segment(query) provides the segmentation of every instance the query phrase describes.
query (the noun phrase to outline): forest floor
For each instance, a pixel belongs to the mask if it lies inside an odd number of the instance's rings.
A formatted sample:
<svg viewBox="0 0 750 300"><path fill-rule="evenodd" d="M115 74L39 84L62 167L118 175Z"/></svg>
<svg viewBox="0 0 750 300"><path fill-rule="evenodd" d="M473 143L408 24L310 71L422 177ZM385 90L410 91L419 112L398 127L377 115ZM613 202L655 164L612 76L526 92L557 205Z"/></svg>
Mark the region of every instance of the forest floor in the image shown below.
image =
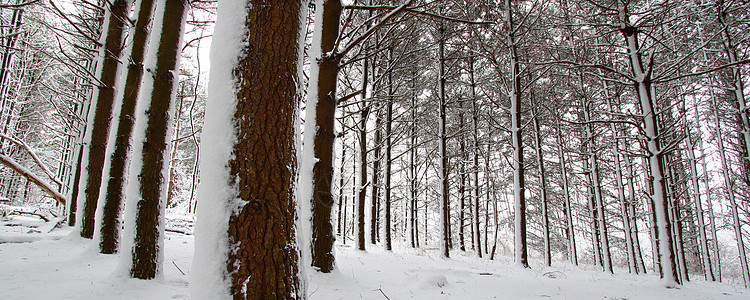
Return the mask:
<svg viewBox="0 0 750 300"><path fill-rule="evenodd" d="M701 277L675 289L664 288L656 275L630 275L624 270L616 270L616 275L609 275L596 270L555 261L552 268L533 264L531 269L523 269L514 265L508 256L491 261L455 251L451 259L440 259L437 251L429 250L399 249L389 253L374 245L366 252L353 250L351 245L336 245L338 269L330 274L307 274L309 299L567 299L750 299L750 292L737 284L705 282ZM31 216L12 216L0 221L0 299L190 299L188 286L193 250L193 236L171 232L166 233L164 271L163 279L148 281L123 278L114 275L118 260L117 255L98 255L94 241L76 238L69 227L53 229L51 225Z"/></svg>

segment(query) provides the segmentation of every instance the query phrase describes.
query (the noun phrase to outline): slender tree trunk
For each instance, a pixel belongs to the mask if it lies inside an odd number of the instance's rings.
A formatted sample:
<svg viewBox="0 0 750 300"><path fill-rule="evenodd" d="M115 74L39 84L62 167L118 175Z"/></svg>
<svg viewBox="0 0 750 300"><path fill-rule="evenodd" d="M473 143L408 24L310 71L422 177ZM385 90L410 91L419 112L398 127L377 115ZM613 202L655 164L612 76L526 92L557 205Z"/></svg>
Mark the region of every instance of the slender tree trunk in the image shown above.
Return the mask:
<svg viewBox="0 0 750 300"><path fill-rule="evenodd" d="M568 180L566 158L564 148L563 139L560 121L558 119L556 128L557 134L558 151L560 158L561 178L565 200L564 204L565 208L566 224L565 230L567 235L569 260L575 265L578 265L578 260L576 248L572 206Z"/></svg>
<svg viewBox="0 0 750 300"><path fill-rule="evenodd" d="M346 148L343 141L342 143L342 147L341 162L339 176L339 197L337 213L338 213L337 220L337 234L342 234L342 202L344 201L344 171L346 155ZM343 215L345 218L345 212Z"/></svg>
<svg viewBox="0 0 750 300"><path fill-rule="evenodd" d="M741 222L739 218L738 207L735 195L734 185L730 177L729 169L730 167L727 161L719 114L719 108L717 102L716 97L711 97L716 123L716 133L721 161L726 192L729 202L731 211L732 223L735 234L735 238L737 243L740 264L745 287L750 287L750 275L748 272L748 266L741 227Z"/></svg>
<svg viewBox="0 0 750 300"><path fill-rule="evenodd" d="M88 146L86 160L86 173L77 184L84 184L83 199L84 203L80 227L80 236L86 238L92 238L94 233L95 215L102 182L102 177L106 153L107 144L117 86L117 77L120 67L119 59L124 45L124 34L127 27L125 21L128 17L128 13L132 2L128 0L116 0L109 6L110 12L106 18L106 33L102 34L103 46L100 52L102 62L97 74L99 74L100 86L95 97L96 101L92 101L93 117L89 122L91 127L86 139Z"/></svg>
<svg viewBox="0 0 750 300"><path fill-rule="evenodd" d="M411 116L410 137L409 160L410 199L409 201L410 205L409 210L410 214L409 227L409 235L411 247L413 248L417 247L418 241L418 237L417 233L418 229L417 216L418 218L417 203L417 172L416 168L417 136L417 119L416 115L417 105L417 99L416 95L412 94L411 99L411 107L410 112ZM414 79L412 82L412 90L416 91Z"/></svg>
<svg viewBox="0 0 750 300"><path fill-rule="evenodd" d="M450 237L450 213L449 190L447 146L446 117L446 106L445 83L446 83L444 50L445 44L445 30L444 26L441 22L438 29L438 48L439 70L438 74L439 112L439 150L440 164L438 170L440 185L440 218L442 226L440 232L440 252L444 258L450 257L449 249L451 244Z"/></svg>
<svg viewBox="0 0 750 300"><path fill-rule="evenodd" d="M372 167L373 173L372 172L371 198L370 231L370 243L374 245L378 239L378 226L380 213L379 209L380 201L380 183L379 181L381 172L380 169L381 155L382 133L381 129L382 121L382 111L377 103L373 103L375 110L374 147ZM377 99L377 95L373 98Z"/></svg>
<svg viewBox="0 0 750 300"><path fill-rule="evenodd" d="M144 130L143 140L134 148L133 155L135 159L129 181L138 188L128 191L128 198L136 200L128 203L128 213L134 214L134 224L126 224L133 235L124 237L133 239L132 248L125 247L125 257L130 256L132 260L129 272L131 277L142 279L152 279L162 274L163 248L164 212L166 201L166 183L164 179L168 176L169 154L169 146L168 135L171 131L171 121L175 106L175 93L179 79L176 75L179 68L179 64L183 32L189 5L186 0L166 0L165 6L158 11L163 14L162 23L153 25L160 34L159 42L151 47L156 58L154 65L149 66L152 71L151 78L144 83L145 90L151 93L142 93L144 109L139 115L141 119L136 126L137 130Z"/></svg>
<svg viewBox="0 0 750 300"><path fill-rule="evenodd" d="M656 228L656 238L658 242L659 258L661 275L667 286L673 286L680 283L676 272L675 255L672 249L673 242L671 234L671 227L668 212L668 198L666 194L666 186L663 159L664 154L660 136L660 130L657 118L656 92L651 80L650 66L644 69L644 63L640 54L641 49L638 42L638 29L630 24L630 17L627 6L618 7L619 13L620 30L623 35L628 51L629 64L632 74L636 80L634 87L639 100L641 117L643 115L645 148L653 186L652 198Z"/></svg>
<svg viewBox="0 0 750 300"><path fill-rule="evenodd" d="M638 233L639 232L637 227L638 219L636 216L636 209L637 197L635 193L635 187L634 182L636 179L633 166L632 158L628 157L627 160L627 168L628 178L627 183L629 191L629 206L631 221L631 228L633 243L634 254L636 261L637 273L646 273L645 265L644 263L639 240Z"/></svg>
<svg viewBox="0 0 750 300"><path fill-rule="evenodd" d="M474 184L472 188L473 211L472 212L474 230L475 250L478 257L482 258L482 249L481 245L482 237L480 229L479 208L479 197L479 154L480 150L479 139L479 111L477 105L478 99L476 93L476 88L474 68L474 60L473 56L469 56L469 67L472 102L472 124L473 128L472 132L473 150L473 180ZM485 238L488 235L485 229ZM485 245L485 252L486 250L486 243Z"/></svg>
<svg viewBox="0 0 750 300"><path fill-rule="evenodd" d="M318 47L319 57L314 57L310 69L310 78L307 105L309 111L305 126L305 140L307 144L304 150L306 154L303 159L302 166L302 177L304 190L301 201L309 202L312 210L311 238L312 266L317 270L324 273L331 272L335 267L335 258L333 254L333 246L335 239L331 217L334 203L332 189L333 178L334 144L335 140L334 125L336 110L336 101L337 77L339 70L340 56L334 52L335 43L339 35L339 26L342 7L340 0L319 0L315 3L320 10L316 13L313 47ZM313 157L313 161L304 160Z"/></svg>
<svg viewBox="0 0 750 300"><path fill-rule="evenodd" d="M388 92L386 109L385 132L386 137L385 138L385 170L384 175L385 179L384 196L384 219L383 230L385 242L385 249L391 252L392 248L391 223L391 171L392 133L393 111L393 94L394 96L393 85L392 72L389 71L388 76ZM392 61L393 50L390 49L389 55Z"/></svg>
<svg viewBox="0 0 750 300"><path fill-rule="evenodd" d="M464 128L463 102L459 99L459 127L458 131L461 135L459 138L459 186L458 190L459 196L459 245L461 251L466 251L465 242L465 220L466 198L466 182L465 153L466 149L464 135L463 137Z"/></svg>
<svg viewBox="0 0 750 300"><path fill-rule="evenodd" d="M366 248L365 231L365 207L367 180L367 121L370 109L366 102L360 112L359 135L360 169L360 184L358 188L357 217L357 225L358 249L364 251ZM369 67L367 58L363 62L362 98L364 103L367 98L368 72Z"/></svg>
<svg viewBox="0 0 750 300"><path fill-rule="evenodd" d="M544 244L544 250L543 254L544 258L544 264L547 266L551 266L551 254L550 231L548 204L547 194L546 190L547 186L545 169L543 156L542 141L540 134L541 128L539 123L538 112L534 112L533 120L535 144L538 163L538 168L540 183L540 192L542 216L542 236Z"/></svg>
<svg viewBox="0 0 750 300"><path fill-rule="evenodd" d="M630 222L629 209L630 205L625 197L624 185L622 179L622 170L621 157L618 134L619 132L615 123L611 123L610 128L612 132L613 140L613 148L612 154L614 158L616 186L618 194L616 194L621 205L621 212L623 223L623 228L625 239L625 243L628 261L629 273L637 273L633 244L631 223ZM605 82L604 88L607 99L609 110L613 112L615 111L608 94L609 94L608 88Z"/></svg>
<svg viewBox="0 0 750 300"><path fill-rule="evenodd" d="M136 24L132 31L133 40L128 59L129 64L126 70L125 78L126 78L118 123L116 129L116 137L110 163L102 213L99 247L100 253L110 254L118 252L121 208L124 198L124 189L126 184L131 147L131 138L136 116L136 110L144 69L143 64L148 45L150 23L155 4L154 0L140 0Z"/></svg>
<svg viewBox="0 0 750 300"><path fill-rule="evenodd" d="M512 0L504 0L504 21L507 28L506 42L510 50L510 54L511 84L509 98L510 98L511 138L513 149L513 162L514 202L514 217L515 263L525 268L528 268L526 232L526 206L524 176L524 169L523 146L522 135L523 137L521 118L522 111L521 106L521 85L519 57L517 53L517 49L515 33L515 25L513 21Z"/></svg>

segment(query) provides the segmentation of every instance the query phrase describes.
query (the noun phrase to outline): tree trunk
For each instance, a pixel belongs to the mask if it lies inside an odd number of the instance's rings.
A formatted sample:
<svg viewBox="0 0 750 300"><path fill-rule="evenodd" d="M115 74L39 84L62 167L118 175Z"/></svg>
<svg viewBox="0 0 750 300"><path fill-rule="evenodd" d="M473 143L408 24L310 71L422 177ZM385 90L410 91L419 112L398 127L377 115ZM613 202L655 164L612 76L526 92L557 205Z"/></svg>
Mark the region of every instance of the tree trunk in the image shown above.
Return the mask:
<svg viewBox="0 0 750 300"><path fill-rule="evenodd" d="M307 1L288 1L281 5L262 0L220 1L212 52L221 54L220 63L212 71L207 114L204 132L218 133L213 135L204 134L202 141L204 155L201 160L201 174L214 174L202 178L199 193L196 245L210 245L196 248L193 274L201 274L199 278L210 276L211 282L191 282L194 299L306 299L304 279L301 275L300 256L296 221L298 217L296 193L298 116L302 59L302 40L307 12ZM230 18L238 9L245 13L242 19ZM226 289L217 289L215 283L226 283ZM237 40L243 41L241 45L234 46Z"/></svg>
<svg viewBox="0 0 750 300"><path fill-rule="evenodd" d="M90 131L86 133L87 155L83 161L86 165L86 172L77 184L85 186L82 197L78 197L84 201L80 227L80 236L86 238L93 238L95 222L95 214L99 197L109 134L116 91L117 77L120 67L119 59L124 45L124 34L127 27L126 23L132 0L116 0L109 6L110 12L106 18L106 33L102 35L103 46L99 54L102 61L98 73L100 84L98 91L92 102L93 114L89 121Z"/></svg>
<svg viewBox="0 0 750 300"><path fill-rule="evenodd" d="M566 225L565 229L568 242L568 251L569 259L574 265L578 265L578 260L576 248L574 227L573 222L573 217L571 196L569 188L566 160L564 149L563 139L560 121L558 119L556 128L557 134L558 151L560 158L561 177L563 189L566 221Z"/></svg>
<svg viewBox="0 0 750 300"><path fill-rule="evenodd" d="M155 4L154 0L141 0L137 15L137 20L132 33L132 44L128 60L129 64L125 75L126 79L122 97L122 101L112 155L110 159L110 166L107 178L106 190L102 212L99 247L100 253L107 254L117 253L119 244L120 216L124 195L124 191L131 148L131 138L136 117L135 113L144 70L143 62L148 45L150 23Z"/></svg>
<svg viewBox="0 0 750 300"><path fill-rule="evenodd" d="M357 225L358 249L363 251L366 249L365 230L365 208L367 180L367 121L370 109L366 102L367 97L368 73L368 59L366 58L363 62L362 96L362 98L364 105L360 112L359 135L360 169L360 184L358 188L357 217Z"/></svg>
<svg viewBox="0 0 750 300"><path fill-rule="evenodd" d="M438 172L440 183L440 220L441 224L440 231L440 252L443 257L450 258L450 213L449 190L447 146L446 117L446 106L445 83L446 83L444 50L445 44L445 29L443 23L440 23L438 30L438 53L439 57L438 76L439 118L439 150L440 164L438 168Z"/></svg>
<svg viewBox="0 0 750 300"><path fill-rule="evenodd" d="M375 245L378 239L377 235L378 231L379 214L380 194L379 188L380 186L379 180L380 176L381 147L382 139L381 129L382 117L382 111L377 103L372 103L375 105L375 117L374 148L372 168L371 202L370 227L370 243ZM373 98L378 99L377 94Z"/></svg>
<svg viewBox="0 0 750 300"><path fill-rule="evenodd" d="M340 56L333 52L339 33L339 24L341 13L341 2L337 0L319 0L315 3L320 10L316 13L313 47L321 47L313 53L319 53L320 57L314 57L310 67L310 79L307 102L308 112L305 124L305 153L302 164L303 180L312 180L312 182L303 182L303 186L311 184L310 190L303 193L301 201L309 201L312 212L311 236L312 266L317 270L324 273L331 272L335 267L335 258L333 254L333 246L335 239L331 217L333 204L332 184L333 180L333 158L335 137L334 128L336 105L337 76L339 71ZM313 157L313 161L305 160ZM343 171L341 175L343 181Z"/></svg>
<svg viewBox="0 0 750 300"><path fill-rule="evenodd" d="M544 246L544 250L543 254L544 258L544 262L546 266L551 266L551 254L550 233L550 229L548 211L548 204L546 188L547 188L545 168L544 164L541 134L540 132L541 128L539 122L538 111L535 111L533 118L534 134L537 158L538 160L538 168L540 183L540 192L542 216L542 230ZM532 101L532 107L534 104Z"/></svg>
<svg viewBox="0 0 750 300"><path fill-rule="evenodd" d="M524 193L525 189L524 178L524 166L521 116L522 112L521 105L521 89L520 66L517 50L515 31L515 25L513 21L513 10L511 4L512 0L504 0L504 19L507 30L507 44L510 50L510 65L511 83L509 98L510 98L511 138L513 150L513 157L514 207L514 240L515 262L524 268L528 268L526 232L526 201Z"/></svg>
<svg viewBox="0 0 750 300"><path fill-rule="evenodd" d="M479 157L480 148L479 143L479 112L477 104L478 99L476 93L476 88L474 68L474 60L473 56L469 56L469 67L472 101L472 126L473 158L473 180L474 184L472 188L473 211L472 212L474 230L475 250L478 257L482 258L482 246L481 248L482 236L480 231L479 204ZM485 229L485 239L488 234ZM485 251L487 250L485 242Z"/></svg>
<svg viewBox="0 0 750 300"><path fill-rule="evenodd" d="M628 269L630 273L637 273L633 244L632 234L629 212L630 205L625 197L625 192L623 183L621 157L618 134L620 133L615 123L611 123L610 126L613 138L613 143L612 156L614 157L617 194L618 199L621 205L621 214L623 222L623 228L625 239L625 243L628 261ZM604 82L604 89L607 99L609 111L616 112L611 102L607 85Z"/></svg>
<svg viewBox="0 0 750 300"><path fill-rule="evenodd" d="M659 257L661 276L667 286L673 286L680 283L676 272L675 257L672 246L673 242L671 234L671 227L668 212L668 198L666 194L666 186L663 159L664 154L661 142L659 125L657 119L658 113L655 109L657 100L654 86L651 81L650 67L644 68L638 41L638 29L630 24L629 13L626 6L618 7L621 26L620 30L623 35L628 51L629 64L632 74L636 80L634 87L640 103L640 113L643 118L644 126L643 130L648 164L652 180L653 190L651 195L656 225L656 238L658 242Z"/></svg>
<svg viewBox="0 0 750 300"><path fill-rule="evenodd" d="M384 221L383 228L385 249L391 252L392 248L391 223L391 169L392 135L393 109L393 100L394 94L393 87L392 72L389 71L388 76L388 92L386 109L385 132L386 137L385 138L385 170L384 175L385 179L384 196ZM392 62L393 51L391 48L389 54Z"/></svg>
<svg viewBox="0 0 750 300"><path fill-rule="evenodd" d="M144 107L139 114L136 129L144 131L143 140L137 142L133 152L133 167L129 180L136 188L128 190L128 211L133 217L134 224L126 224L129 235L124 237L133 239L132 248L126 246L125 257L131 256L132 262L129 272L131 277L142 279L153 279L162 273L164 216L166 189L165 179L168 175L169 151L170 144L167 134L171 133L171 120L174 113L176 87L179 80L176 75L179 68L179 64L183 32L189 3L185 0L166 0L165 6L158 11L163 14L161 25L157 22L154 26L160 37L158 44L152 44L151 55L156 55L154 65L150 65L151 77L144 82L144 91L149 91L149 94L142 93Z"/></svg>
<svg viewBox="0 0 750 300"><path fill-rule="evenodd" d="M735 234L735 238L737 243L739 260L740 260L741 270L745 287L750 287L750 273L748 273L748 266L741 227L741 222L739 218L738 207L735 195L734 184L730 177L729 169L730 167L727 160L719 115L719 109L716 97L711 97L716 123L715 127L719 153L720 155L726 193L728 198L731 211L732 223Z"/></svg>

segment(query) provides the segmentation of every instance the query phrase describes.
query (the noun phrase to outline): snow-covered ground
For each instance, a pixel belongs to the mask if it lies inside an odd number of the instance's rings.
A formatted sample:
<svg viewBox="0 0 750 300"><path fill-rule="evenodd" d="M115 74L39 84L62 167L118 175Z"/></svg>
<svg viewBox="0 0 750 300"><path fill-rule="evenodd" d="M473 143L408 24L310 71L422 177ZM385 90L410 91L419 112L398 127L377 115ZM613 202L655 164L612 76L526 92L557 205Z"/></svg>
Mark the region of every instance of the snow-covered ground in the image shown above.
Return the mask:
<svg viewBox="0 0 750 300"><path fill-rule="evenodd" d="M532 264L532 269L521 269L504 256L494 262L453 251L454 258L446 260L438 257L437 251L402 249L391 253L374 246L366 252L355 251L348 245L337 245L338 271L326 275L308 272L308 291L311 299L644 299L750 299L750 292L742 287L724 283L710 283L694 277L693 281L675 289L665 289L655 275L629 275L620 270L613 276L585 267L576 267L557 261L552 268L546 268ZM164 279L149 281L121 278L114 275L118 260L116 256L97 254L95 242L74 237L69 228L55 229L48 233L50 225L32 216L13 216L0 223L0 299L189 299L188 285L193 251L193 236L168 232L165 244Z"/></svg>

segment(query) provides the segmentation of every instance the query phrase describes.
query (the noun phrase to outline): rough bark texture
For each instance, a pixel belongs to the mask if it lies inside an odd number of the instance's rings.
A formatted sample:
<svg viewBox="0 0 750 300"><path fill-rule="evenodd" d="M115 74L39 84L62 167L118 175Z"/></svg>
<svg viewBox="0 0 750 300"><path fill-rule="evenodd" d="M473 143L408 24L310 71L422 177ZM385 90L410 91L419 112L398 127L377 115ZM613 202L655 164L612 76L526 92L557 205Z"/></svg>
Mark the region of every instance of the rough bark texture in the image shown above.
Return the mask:
<svg viewBox="0 0 750 300"><path fill-rule="evenodd" d="M296 175L295 120L298 107L297 90L298 37L300 14L304 1L296 1L279 5L260 0L252 0L247 3L245 48L233 73L237 88L237 99L236 110L233 120L238 140L233 149L233 157L229 162L230 177L239 188L238 201L229 218L228 235L230 248L226 265L231 286L230 291L235 299L304 299L300 280L295 232L295 189L294 184Z"/></svg>
<svg viewBox="0 0 750 300"><path fill-rule="evenodd" d="M336 87L339 68L339 56L332 53L339 31L339 23L341 12L341 2L336 0L318 1L318 3L322 3L321 46L322 57L317 61L318 72L317 93L317 105L315 109L316 132L314 140L314 155L317 160L313 167L312 224L312 266L322 272L327 273L333 270L335 262L333 251L333 244L335 240L331 221L332 207L334 203L332 190L333 174L333 159L335 135L334 130L334 123L336 107Z"/></svg>
<svg viewBox="0 0 750 300"><path fill-rule="evenodd" d="M238 136L245 140L234 147L235 158L228 164L241 189L240 198L246 202L230 219L229 236L236 244L236 250L231 252L227 265L233 281L232 291L236 298L300 298L297 260L298 254L293 244L295 239L294 224L295 210L293 185L296 167L294 143L294 120L297 108L295 82L297 67L297 35L300 25L295 22L275 22L271 20L299 20L300 4L274 6L263 1L250 1L246 23L249 34L247 43L248 49L234 73L241 83L235 119L238 123ZM247 289L242 296L241 289Z"/></svg>
<svg viewBox="0 0 750 300"><path fill-rule="evenodd" d="M87 174L86 186L84 192L84 200L83 213L81 217L80 232L81 236L88 239L93 238L95 217L100 189L108 139L115 95L117 75L120 64L119 60L123 47L123 39L131 0L117 0L112 3L108 20L103 52L104 56L99 80L101 85L96 95L97 101L94 110L93 126L89 140Z"/></svg>
<svg viewBox="0 0 750 300"><path fill-rule="evenodd" d="M135 231L132 255L133 260L130 274L132 278L147 279L155 278L161 271L161 259L164 250L160 248L162 236L160 230L164 221L163 210L166 200L165 187L166 183L163 175L168 167L166 161L169 155L168 147L169 143L167 137L173 108L174 94L178 78L175 76L179 67L179 53L181 49L181 37L188 7L188 0L166 0L162 25L159 31L161 35L157 51L156 66L152 74L153 78L153 88L149 98L144 100L148 107L146 124L141 157L142 165L141 170L132 170L140 173L137 182L139 194L137 198L130 201L137 201L135 220Z"/></svg>
<svg viewBox="0 0 750 300"><path fill-rule="evenodd" d="M135 121L135 110L144 70L143 66L144 56L148 44L147 40L149 35L149 25L155 2L151 0L141 0L138 12L138 19L135 26L131 51L128 65L120 114L116 134L116 139L110 165L107 188L103 206L99 244L100 252L104 254L111 254L117 252L119 242L120 212L124 196L123 191L126 181L128 161L132 134Z"/></svg>

